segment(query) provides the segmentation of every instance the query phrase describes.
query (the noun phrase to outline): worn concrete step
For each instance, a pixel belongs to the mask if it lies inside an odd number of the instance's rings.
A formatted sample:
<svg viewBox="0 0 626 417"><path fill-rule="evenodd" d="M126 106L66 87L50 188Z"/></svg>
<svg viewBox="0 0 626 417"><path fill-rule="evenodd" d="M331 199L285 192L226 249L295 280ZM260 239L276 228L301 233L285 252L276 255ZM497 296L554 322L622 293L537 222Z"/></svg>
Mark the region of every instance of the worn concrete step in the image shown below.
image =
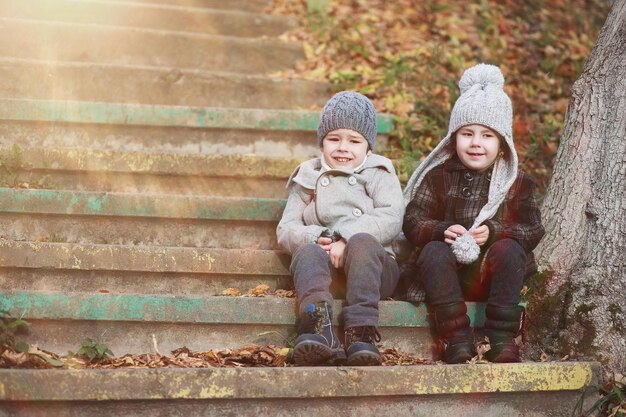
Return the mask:
<svg viewBox="0 0 626 417"><path fill-rule="evenodd" d="M156 5L171 5L184 7L207 8L226 10L242 10L252 12L264 12L271 2L270 0L230 0L226 1L222 0L118 0L122 3L136 3Z"/></svg>
<svg viewBox="0 0 626 417"><path fill-rule="evenodd" d="M261 156L291 157L300 158L320 155L315 137L319 116L318 112L308 111L191 107L72 101L0 99L0 145L10 147L16 144L20 146L66 147L100 149L110 149L119 151L178 152L205 154L253 154ZM382 150L386 145L386 138L393 126L391 117L387 115L378 115L378 145Z"/></svg>
<svg viewBox="0 0 626 417"><path fill-rule="evenodd" d="M261 74L291 68L303 55L301 46L271 39L246 38L157 30L115 27L101 25L48 22L34 20L10 18L0 18L0 30L7 35L0 37L0 56L14 58L93 63L158 66Z"/></svg>
<svg viewBox="0 0 626 417"><path fill-rule="evenodd" d="M101 244L182 247L208 247L238 249L279 249L276 240L276 228L286 201L279 199L212 197L171 194L167 195L12 189L0 188L0 227L5 238L20 241L34 241L45 238L58 242L84 244Z"/></svg>
<svg viewBox="0 0 626 417"><path fill-rule="evenodd" d="M341 410L351 416L378 417L409 415L419 417L442 416L491 417L561 417L571 415L578 399L585 389L598 383L601 371L597 362L556 362L549 363L493 364L444 366L438 365L375 367L330 367L158 369L20 370L0 370L0 411L16 417L36 415L41 416L152 416L157 415L180 416L198 415L209 416L336 416Z"/></svg>
<svg viewBox="0 0 626 417"><path fill-rule="evenodd" d="M133 66L113 64L70 62L54 62L0 57L0 92L3 97L9 98L73 100L212 107L305 109L322 106L331 95L329 85L305 80L289 80L258 75L148 66Z"/></svg>
<svg viewBox="0 0 626 417"><path fill-rule="evenodd" d="M224 10L167 4L130 2L106 0L0 0L0 16L7 17L49 21L69 22L155 29L176 31L226 35L242 37L277 36L294 27L297 23L296 18L248 12L244 7L239 10Z"/></svg>
<svg viewBox="0 0 626 417"><path fill-rule="evenodd" d="M259 243L255 242L249 248L241 249L137 246L139 245L109 245L56 243L57 235L45 236L50 242L18 242L0 238L0 291L83 291L92 293L107 292L122 294L198 295L203 296L220 295L226 288L238 288L243 292L262 284L268 286L270 292L291 287L292 280L288 270L290 260L288 256L275 251L258 249ZM241 238L234 236L233 241Z"/></svg>
<svg viewBox="0 0 626 417"><path fill-rule="evenodd" d="M0 308L31 323L29 334L22 337L25 341L37 344L57 353L75 350L83 338L90 337L104 342L118 355L130 352L149 352L153 347L152 334L156 335L160 349L166 352L185 345L193 350L217 349L243 345L248 343L285 345L287 340L295 332L296 310L295 299L272 297L229 297L221 296L128 294L106 293L105 289L96 292L42 291L17 291L3 288L0 293ZM427 358L431 358L432 344L425 306L398 301L381 301L379 305L380 318L379 325L383 347L393 347ZM483 327L485 304L468 302L468 313L474 327ZM334 310L340 312L343 301L335 300ZM334 323L340 326L341 318L339 314ZM127 334L134 334L131 341Z"/></svg>
<svg viewBox="0 0 626 417"><path fill-rule="evenodd" d="M287 198L286 183L292 171L303 160L287 158L271 158L252 155L208 155L173 153L120 152L107 150L100 150L57 148L0 147L0 156L10 172L0 176L0 187L13 187L26 183L32 189L47 189L85 191L98 191L145 194L168 194L268 198Z"/></svg>
<svg viewBox="0 0 626 417"><path fill-rule="evenodd" d="M175 273L220 274L265 275L288 275L289 257L272 250L257 250L210 248L162 247L123 245L87 245L45 242L21 242L2 239L0 243L0 264L5 268L17 268L59 270L112 271Z"/></svg>

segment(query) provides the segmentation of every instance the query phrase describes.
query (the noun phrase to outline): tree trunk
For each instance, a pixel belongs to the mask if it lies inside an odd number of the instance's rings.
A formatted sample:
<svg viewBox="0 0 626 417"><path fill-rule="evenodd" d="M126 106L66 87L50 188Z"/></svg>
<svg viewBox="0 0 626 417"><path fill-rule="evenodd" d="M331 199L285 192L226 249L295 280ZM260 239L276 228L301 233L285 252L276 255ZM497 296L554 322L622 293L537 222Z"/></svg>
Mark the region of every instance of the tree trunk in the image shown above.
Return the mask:
<svg viewBox="0 0 626 417"><path fill-rule="evenodd" d="M550 335L563 352L594 357L602 362L607 370L625 373L626 369L626 0L616 0L581 75L574 85L552 179L542 209L547 234L535 252L541 269L546 272L545 290L531 299L529 309L532 337L544 339Z"/></svg>

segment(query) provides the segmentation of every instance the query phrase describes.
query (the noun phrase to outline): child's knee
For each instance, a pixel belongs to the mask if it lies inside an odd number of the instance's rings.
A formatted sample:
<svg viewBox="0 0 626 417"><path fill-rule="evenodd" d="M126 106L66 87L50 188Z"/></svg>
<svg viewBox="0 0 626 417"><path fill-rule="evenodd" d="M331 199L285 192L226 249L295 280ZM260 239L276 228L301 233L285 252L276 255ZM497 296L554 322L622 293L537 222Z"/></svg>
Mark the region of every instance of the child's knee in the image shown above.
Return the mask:
<svg viewBox="0 0 626 417"><path fill-rule="evenodd" d="M315 243L308 243L299 247L293 255L292 258L292 266L300 262L304 259L317 259L315 258L323 259L327 259L328 255L321 247L321 246Z"/></svg>
<svg viewBox="0 0 626 417"><path fill-rule="evenodd" d="M455 258L449 245L444 242L440 241L432 241L428 243L421 249L419 258L420 260L427 259L434 259L440 261L445 261L456 262L456 258Z"/></svg>
<svg viewBox="0 0 626 417"><path fill-rule="evenodd" d="M502 239L493 243L489 249L487 255L490 261L494 261L506 259L522 263L526 262L527 255L522 246L514 239Z"/></svg>
<svg viewBox="0 0 626 417"><path fill-rule="evenodd" d="M368 257L377 254L384 254L385 251L381 244L371 235L367 233L357 233L348 240L346 248L346 256L358 256L365 253Z"/></svg>

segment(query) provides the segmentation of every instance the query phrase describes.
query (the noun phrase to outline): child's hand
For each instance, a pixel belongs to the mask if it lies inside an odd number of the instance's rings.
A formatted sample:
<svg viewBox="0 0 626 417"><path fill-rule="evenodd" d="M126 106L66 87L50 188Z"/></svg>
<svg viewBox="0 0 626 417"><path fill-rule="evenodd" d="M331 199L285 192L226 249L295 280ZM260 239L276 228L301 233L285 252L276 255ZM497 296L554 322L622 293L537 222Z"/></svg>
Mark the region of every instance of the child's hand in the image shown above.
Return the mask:
<svg viewBox="0 0 626 417"><path fill-rule="evenodd" d="M484 245L487 241L489 237L489 229L487 225L482 225L472 231L472 236L477 244L480 246Z"/></svg>
<svg viewBox="0 0 626 417"><path fill-rule="evenodd" d="M321 246L323 250L330 254L331 245L332 243L332 239L328 237L319 237L316 243Z"/></svg>
<svg viewBox="0 0 626 417"><path fill-rule="evenodd" d="M344 256L346 244L344 240L340 240L335 242L330 245L330 250L329 254L330 256L331 262L335 268L339 269L344 266Z"/></svg>
<svg viewBox="0 0 626 417"><path fill-rule="evenodd" d="M444 231L444 242L451 245L454 242L456 238L461 236L465 234L467 231L462 225L456 224L449 227L449 228Z"/></svg>

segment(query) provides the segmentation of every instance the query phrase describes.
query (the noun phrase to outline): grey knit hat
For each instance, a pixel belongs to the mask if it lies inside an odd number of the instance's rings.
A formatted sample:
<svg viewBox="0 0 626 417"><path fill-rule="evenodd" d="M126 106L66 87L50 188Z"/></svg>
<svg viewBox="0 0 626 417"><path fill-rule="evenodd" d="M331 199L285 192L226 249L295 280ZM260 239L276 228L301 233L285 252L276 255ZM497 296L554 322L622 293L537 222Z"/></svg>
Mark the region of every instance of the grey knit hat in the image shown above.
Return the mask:
<svg viewBox="0 0 626 417"><path fill-rule="evenodd" d="M512 132L512 105L510 99L503 90L504 78L499 68L493 65L479 64L466 70L459 83L461 93L452 110L447 134L436 147L417 168L410 178L404 191L405 204L408 204L414 197L419 186L428 172L456 155L453 137L457 130L466 125L477 124L483 125L499 133L504 139L506 146L502 146L503 154L496 159L492 173L487 203L481 210L467 233L456 239L451 248L459 263L469 264L476 260L480 253L480 249L471 236L470 232L495 215L517 177L518 158L514 146Z"/></svg>
<svg viewBox="0 0 626 417"><path fill-rule="evenodd" d="M371 150L375 151L377 130L377 118L376 111L371 101L365 96L359 93L350 91L343 91L334 95L325 105L321 113L319 123L317 130L317 142L320 147L325 136L331 131L344 128L353 130L363 135L367 141Z"/></svg>

